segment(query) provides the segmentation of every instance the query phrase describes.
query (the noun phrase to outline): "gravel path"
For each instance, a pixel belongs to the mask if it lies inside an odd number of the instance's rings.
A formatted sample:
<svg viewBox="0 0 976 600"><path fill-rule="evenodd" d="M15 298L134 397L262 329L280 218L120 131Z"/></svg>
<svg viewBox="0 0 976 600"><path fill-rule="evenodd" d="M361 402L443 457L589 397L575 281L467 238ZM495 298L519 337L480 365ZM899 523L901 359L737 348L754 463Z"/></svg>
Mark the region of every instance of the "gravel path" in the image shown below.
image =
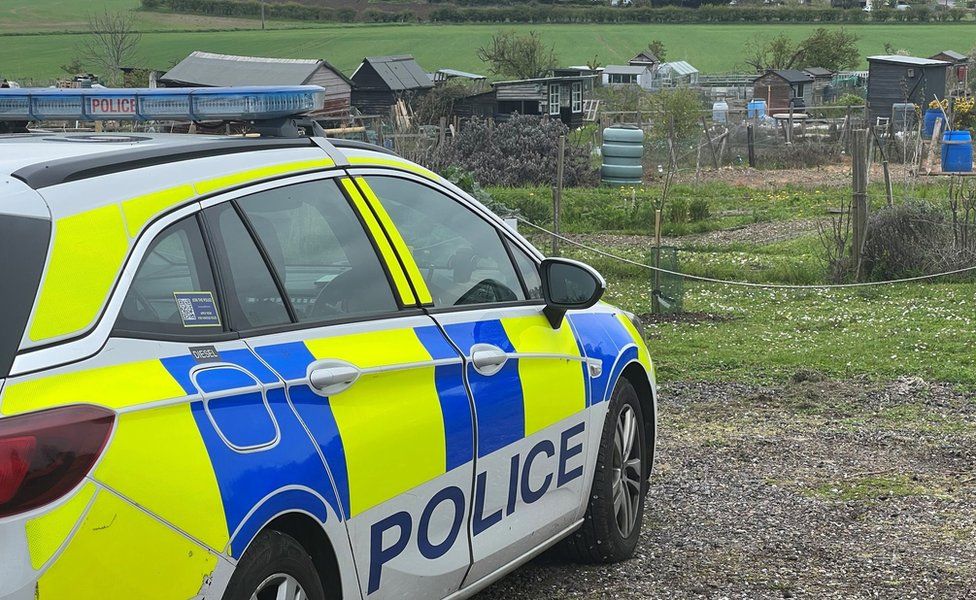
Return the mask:
<svg viewBox="0 0 976 600"><path fill-rule="evenodd" d="M831 382L802 372L788 385L772 388L733 384L693 383L669 384L662 389L658 454L649 494L641 543L635 558L619 565L587 566L564 563L550 552L480 594L477 600L573 598L749 598L976 598L976 397L914 379L882 385L863 382Z"/></svg>

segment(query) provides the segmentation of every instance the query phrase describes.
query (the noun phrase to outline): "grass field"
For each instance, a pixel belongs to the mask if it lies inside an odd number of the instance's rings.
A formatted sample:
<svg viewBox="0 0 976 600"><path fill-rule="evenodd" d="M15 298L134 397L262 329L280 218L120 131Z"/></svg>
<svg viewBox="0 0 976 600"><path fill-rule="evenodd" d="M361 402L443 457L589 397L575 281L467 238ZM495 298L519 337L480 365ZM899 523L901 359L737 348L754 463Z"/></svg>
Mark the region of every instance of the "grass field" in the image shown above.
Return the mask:
<svg viewBox="0 0 976 600"><path fill-rule="evenodd" d="M133 11L134 20L145 33L140 46L137 64L164 70L193 50L289 57L323 57L350 74L364 56L411 52L427 70L445 67L481 72L485 70L475 53L501 25L323 25L273 22L267 31L258 30L256 21ZM782 30L799 39L814 29L816 25L679 25L668 26L650 25L517 25L511 27L523 31L538 29L554 47L562 64L582 64L596 57L604 65L624 62L651 39L660 39L666 44L670 60L686 59L704 72L729 71L741 66L744 42L756 34L773 35ZM17 79L51 79L59 74L58 66L67 63L76 53L89 10L124 10L138 8L138 0L106 0L85 3L66 0L5 0L0 6L0 75ZM862 54L881 53L886 42L920 55L929 55L947 47L966 52L976 41L976 32L971 23L953 24L858 25L848 27L859 35Z"/></svg>
<svg viewBox="0 0 976 600"><path fill-rule="evenodd" d="M838 378L865 377L884 380L905 376L955 383L976 390L976 335L973 305L976 287L971 276L964 281L940 281L848 290L786 290L732 287L713 283L685 282L683 309L692 314L670 320L645 319L648 341L663 381L698 379L779 383L801 370L813 370ZM678 226L665 222L666 245L677 245L680 272L726 280L799 285L821 284L826 281L826 266L816 221L827 218L827 208L837 206L850 188L761 190L709 183L698 188L678 185L670 199L708 198L714 216L706 221ZM571 189L564 195L564 230L586 244L638 262L650 263L651 238L645 234L651 220L647 205L631 210L619 191ZM651 272L563 243L563 254L593 264L608 280L607 300L640 315L651 311ZM491 189L494 201L516 208L528 219L548 227L549 193L541 188L503 189ZM919 187L916 192L934 202L944 191L936 185ZM549 239L520 226L540 248L549 249ZM881 200L872 187L873 211L881 208ZM648 189L645 204L656 190Z"/></svg>

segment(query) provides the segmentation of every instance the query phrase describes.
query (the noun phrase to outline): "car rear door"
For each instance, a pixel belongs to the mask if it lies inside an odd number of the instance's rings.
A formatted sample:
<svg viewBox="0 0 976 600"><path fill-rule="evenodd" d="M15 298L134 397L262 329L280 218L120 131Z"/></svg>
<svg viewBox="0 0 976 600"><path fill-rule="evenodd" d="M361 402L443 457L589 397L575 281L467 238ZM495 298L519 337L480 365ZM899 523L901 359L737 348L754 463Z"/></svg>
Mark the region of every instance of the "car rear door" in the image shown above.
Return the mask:
<svg viewBox="0 0 976 600"><path fill-rule="evenodd" d="M464 585L473 583L524 555L576 523L583 500L588 382L585 358L568 321L554 328L543 314L538 270L522 249L503 237L493 221L423 178L362 170L356 182L378 207L377 212L417 264L418 285L436 322L465 358L467 380L473 397L476 428L476 467L471 526L473 565Z"/></svg>
<svg viewBox="0 0 976 600"><path fill-rule="evenodd" d="M224 246L222 270L230 311L247 324L241 335L260 359L286 382L288 400L326 462L358 570L358 588L369 598L426 598L447 596L459 588L471 561L466 529L473 474L473 429L470 402L463 383L462 359L429 316L424 314L401 264L351 178L317 176L255 190L204 209L209 229ZM261 291L254 281L256 272L269 274ZM271 268L262 270L248 266L263 263Z"/></svg>

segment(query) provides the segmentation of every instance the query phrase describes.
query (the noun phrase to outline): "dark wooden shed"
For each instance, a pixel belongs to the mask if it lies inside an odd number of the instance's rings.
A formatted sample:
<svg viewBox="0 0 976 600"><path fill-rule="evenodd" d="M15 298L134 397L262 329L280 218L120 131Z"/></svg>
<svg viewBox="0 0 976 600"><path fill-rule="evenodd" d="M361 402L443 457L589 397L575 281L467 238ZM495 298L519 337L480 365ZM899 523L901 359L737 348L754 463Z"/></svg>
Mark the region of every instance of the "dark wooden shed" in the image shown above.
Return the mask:
<svg viewBox="0 0 976 600"><path fill-rule="evenodd" d="M291 59L228 55L195 51L159 78L158 82L165 87L213 87L236 86L309 85L318 85L325 88L325 106L322 115L343 115L349 113L352 82L340 71L324 60L318 59Z"/></svg>
<svg viewBox="0 0 976 600"><path fill-rule="evenodd" d="M355 87L352 96L352 104L364 114L386 116L399 99L409 100L428 91L435 86L433 82L411 55L396 55L398 56L365 57L351 77Z"/></svg>
<svg viewBox="0 0 976 600"><path fill-rule="evenodd" d="M592 87L592 82L596 75L577 75L494 82L494 86L497 100L497 115L501 118L514 113L534 115L544 114L559 118L570 128L582 126L584 120L583 101L588 92Z"/></svg>
<svg viewBox="0 0 976 600"><path fill-rule="evenodd" d="M806 72L798 70L769 70L753 82L753 97L766 101L768 112L781 112L789 110L790 102L794 98L802 98L806 106L811 106L813 102L813 91L814 77Z"/></svg>
<svg viewBox="0 0 976 600"><path fill-rule="evenodd" d="M941 99L945 97L947 68L951 64L945 61L897 55L868 56L869 70L867 92L867 105L872 124L879 117L891 117L893 105L897 103L913 103L924 107L936 97Z"/></svg>
<svg viewBox="0 0 976 600"><path fill-rule="evenodd" d="M952 50L944 50L928 58L935 60L941 60L950 63L947 75L947 86L949 90L962 91L968 89L968 73L970 61L968 56Z"/></svg>

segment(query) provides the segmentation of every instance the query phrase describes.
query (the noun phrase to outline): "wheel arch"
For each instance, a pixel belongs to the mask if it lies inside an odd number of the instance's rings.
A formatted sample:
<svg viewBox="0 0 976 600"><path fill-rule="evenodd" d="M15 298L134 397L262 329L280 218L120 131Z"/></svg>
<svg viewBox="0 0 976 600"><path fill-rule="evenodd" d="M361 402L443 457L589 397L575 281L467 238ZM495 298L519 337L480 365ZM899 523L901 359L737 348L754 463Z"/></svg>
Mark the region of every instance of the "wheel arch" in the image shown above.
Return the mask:
<svg viewBox="0 0 976 600"><path fill-rule="evenodd" d="M625 366L619 378L627 380L635 389L640 400L645 430L646 449L650 458L647 462L647 477L651 473L654 461L657 436L657 395L649 375L641 363L635 360Z"/></svg>
<svg viewBox="0 0 976 600"><path fill-rule="evenodd" d="M277 516L263 527L262 530L273 530L290 536L300 543L311 557L328 598L340 599L344 597L338 556L334 544L319 522L306 512L290 512Z"/></svg>

